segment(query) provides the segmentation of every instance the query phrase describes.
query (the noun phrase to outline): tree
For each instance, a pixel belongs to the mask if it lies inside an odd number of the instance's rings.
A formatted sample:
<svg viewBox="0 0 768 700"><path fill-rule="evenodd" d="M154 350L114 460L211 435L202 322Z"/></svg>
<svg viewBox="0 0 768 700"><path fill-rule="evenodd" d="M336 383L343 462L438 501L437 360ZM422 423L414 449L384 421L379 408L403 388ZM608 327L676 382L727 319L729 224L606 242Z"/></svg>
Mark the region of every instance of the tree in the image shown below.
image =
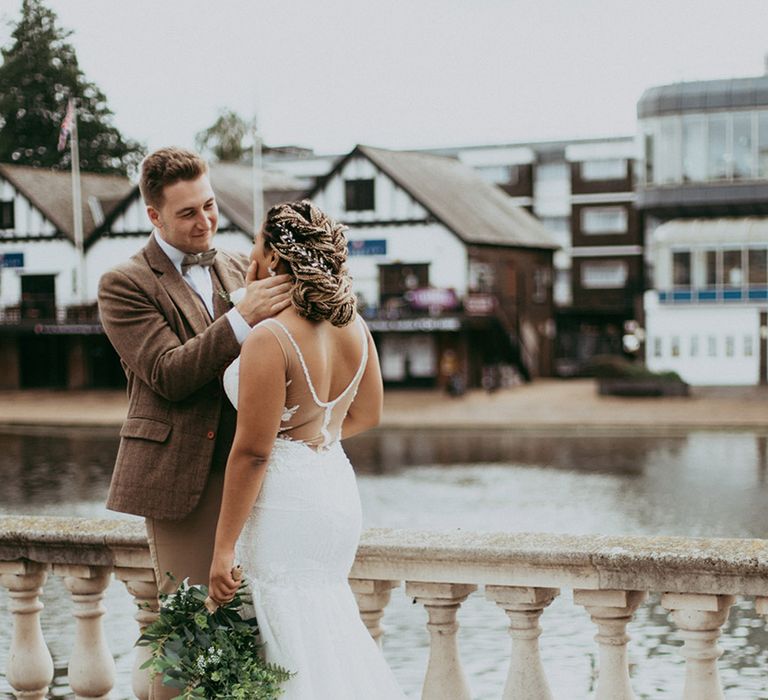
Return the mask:
<svg viewBox="0 0 768 700"><path fill-rule="evenodd" d="M250 125L235 112L229 108L221 111L219 116L212 126L198 133L195 138L197 148L202 152L209 151L220 161L227 162L238 162L242 160L249 147L242 144L250 129Z"/></svg>
<svg viewBox="0 0 768 700"><path fill-rule="evenodd" d="M65 116L68 99L74 97L77 115L80 166L83 171L125 174L137 166L142 156L142 148L138 143L125 140L112 122L113 113L108 107L105 95L96 85L88 81L79 67L74 48L67 40L71 33L58 27L56 15L39 0L23 0L21 18L13 30L10 46L2 49L3 62L0 68L0 162L66 169L71 165L69 149L59 152L57 146L61 123Z"/></svg>

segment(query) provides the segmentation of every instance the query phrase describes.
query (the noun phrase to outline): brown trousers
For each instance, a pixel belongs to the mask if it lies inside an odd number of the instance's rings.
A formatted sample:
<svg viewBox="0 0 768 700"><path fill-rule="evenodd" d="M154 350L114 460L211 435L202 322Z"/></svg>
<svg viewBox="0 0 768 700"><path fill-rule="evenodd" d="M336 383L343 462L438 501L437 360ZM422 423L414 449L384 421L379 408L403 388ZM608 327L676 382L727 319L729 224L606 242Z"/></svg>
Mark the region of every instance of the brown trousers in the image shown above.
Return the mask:
<svg viewBox="0 0 768 700"><path fill-rule="evenodd" d="M148 540L159 592L171 594L186 577L191 584L208 584L215 539L215 533L222 497L224 473L221 469L211 473L198 505L189 515L182 519L173 521L147 518L146 523ZM178 695L178 690L162 685L160 677L156 677L149 694L149 700L168 700Z"/></svg>

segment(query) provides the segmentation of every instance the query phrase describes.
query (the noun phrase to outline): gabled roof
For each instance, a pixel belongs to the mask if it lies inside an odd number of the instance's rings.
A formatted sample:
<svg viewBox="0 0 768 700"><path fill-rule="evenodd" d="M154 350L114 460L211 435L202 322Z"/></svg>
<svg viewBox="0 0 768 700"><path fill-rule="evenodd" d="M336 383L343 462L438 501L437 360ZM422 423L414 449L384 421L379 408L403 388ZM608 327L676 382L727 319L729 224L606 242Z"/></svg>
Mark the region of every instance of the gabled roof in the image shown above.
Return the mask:
<svg viewBox="0 0 768 700"><path fill-rule="evenodd" d="M235 163L212 163L209 167L211 184L215 192L220 210L240 229L252 235L254 234L253 227L253 170L250 165ZM295 179L285 174L266 171L261 171L265 213L273 204L300 199L306 194L306 189Z"/></svg>
<svg viewBox="0 0 768 700"><path fill-rule="evenodd" d="M56 171L51 169L0 163L0 176L8 181L38 209L65 237L74 242L74 234L72 200L72 179L69 171ZM87 173L81 173L81 186L83 221L83 236L86 243L102 222L94 220L94 208L100 208L104 218L108 217L132 191L134 187L128 179L124 176Z"/></svg>
<svg viewBox="0 0 768 700"><path fill-rule="evenodd" d="M354 155L362 155L409 194L435 218L456 234L466 244L475 244L554 249L561 247L552 233L527 211L513 204L508 195L496 186L486 181L473 169L452 158L416 152L394 151L359 145L339 162L330 173L320 180L309 196L314 196Z"/></svg>

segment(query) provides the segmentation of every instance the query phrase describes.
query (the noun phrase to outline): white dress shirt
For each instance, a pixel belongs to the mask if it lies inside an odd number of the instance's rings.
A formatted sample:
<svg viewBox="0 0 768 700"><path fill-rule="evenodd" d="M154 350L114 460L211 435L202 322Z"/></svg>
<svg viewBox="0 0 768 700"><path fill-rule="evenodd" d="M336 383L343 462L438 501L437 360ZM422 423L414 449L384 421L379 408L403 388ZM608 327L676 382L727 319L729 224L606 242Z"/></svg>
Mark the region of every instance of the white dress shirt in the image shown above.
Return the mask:
<svg viewBox="0 0 768 700"><path fill-rule="evenodd" d="M185 253L179 250L164 240L156 229L154 235L157 243L179 272L184 280L201 299L209 313L210 317L214 319L213 296L213 286L210 268L198 265L188 267L186 273L182 273L182 263ZM251 328L237 309L233 307L225 314L238 342L242 345Z"/></svg>

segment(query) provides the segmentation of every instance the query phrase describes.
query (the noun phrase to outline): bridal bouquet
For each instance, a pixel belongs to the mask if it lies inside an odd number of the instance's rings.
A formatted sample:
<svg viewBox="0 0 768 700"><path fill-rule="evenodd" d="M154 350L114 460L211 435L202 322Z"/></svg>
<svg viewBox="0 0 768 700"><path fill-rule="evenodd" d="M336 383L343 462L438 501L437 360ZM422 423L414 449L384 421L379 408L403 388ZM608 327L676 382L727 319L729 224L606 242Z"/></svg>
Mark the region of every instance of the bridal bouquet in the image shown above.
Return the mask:
<svg viewBox="0 0 768 700"><path fill-rule="evenodd" d="M150 646L152 657L141 667L150 669L153 676L159 673L163 675L163 684L178 689L180 694L173 700L203 700L217 698L232 700L274 700L282 694L281 684L288 680L293 674L279 666L266 663L259 655L260 646L256 642L257 622L255 618L243 619L240 614L242 603L240 592L229 602L220 606L211 605L206 585L189 585L186 578L175 594L161 596L160 617L146 629L137 642L137 646Z"/></svg>

